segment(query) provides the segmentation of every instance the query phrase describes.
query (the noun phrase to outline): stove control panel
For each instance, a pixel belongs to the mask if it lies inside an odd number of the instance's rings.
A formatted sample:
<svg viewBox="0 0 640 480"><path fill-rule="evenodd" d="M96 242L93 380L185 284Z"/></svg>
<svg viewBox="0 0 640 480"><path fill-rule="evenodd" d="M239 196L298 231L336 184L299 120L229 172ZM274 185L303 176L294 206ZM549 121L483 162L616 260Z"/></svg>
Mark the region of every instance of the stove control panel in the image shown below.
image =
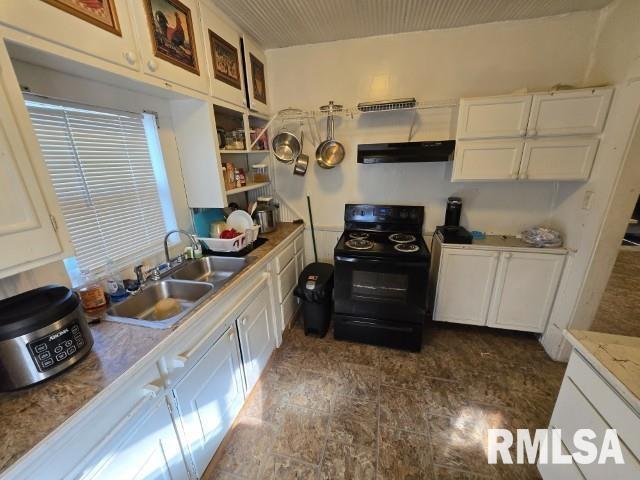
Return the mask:
<svg viewBox="0 0 640 480"><path fill-rule="evenodd" d="M424 207L420 206L404 206L382 205L356 204L349 204L345 206L345 222L374 223L411 224L422 224L424 216Z"/></svg>
<svg viewBox="0 0 640 480"><path fill-rule="evenodd" d="M29 351L39 371L43 372L51 369L78 353L86 344L86 340L83 335L78 323L72 323L72 324L28 344Z"/></svg>

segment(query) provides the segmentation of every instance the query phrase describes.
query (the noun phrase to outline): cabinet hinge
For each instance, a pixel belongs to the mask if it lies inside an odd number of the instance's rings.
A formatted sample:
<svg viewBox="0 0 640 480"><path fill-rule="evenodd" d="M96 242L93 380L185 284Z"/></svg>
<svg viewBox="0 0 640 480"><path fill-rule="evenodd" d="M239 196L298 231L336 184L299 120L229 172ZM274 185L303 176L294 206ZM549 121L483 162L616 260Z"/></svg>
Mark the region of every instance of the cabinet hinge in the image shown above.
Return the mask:
<svg viewBox="0 0 640 480"><path fill-rule="evenodd" d="M54 216L50 214L51 215L49 215L52 226L55 232L59 231L58 230L58 226L57 221L55 217L56 216Z"/></svg>

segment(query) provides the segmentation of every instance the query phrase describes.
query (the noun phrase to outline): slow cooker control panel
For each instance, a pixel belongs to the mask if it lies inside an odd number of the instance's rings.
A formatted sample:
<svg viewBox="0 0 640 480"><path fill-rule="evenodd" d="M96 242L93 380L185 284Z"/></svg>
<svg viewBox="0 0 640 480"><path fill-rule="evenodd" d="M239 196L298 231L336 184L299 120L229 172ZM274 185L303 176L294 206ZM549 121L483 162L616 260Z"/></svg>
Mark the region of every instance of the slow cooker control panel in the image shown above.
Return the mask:
<svg viewBox="0 0 640 480"><path fill-rule="evenodd" d="M67 360L81 350L86 345L86 341L77 322L70 325L28 344L29 350L38 370L44 372Z"/></svg>

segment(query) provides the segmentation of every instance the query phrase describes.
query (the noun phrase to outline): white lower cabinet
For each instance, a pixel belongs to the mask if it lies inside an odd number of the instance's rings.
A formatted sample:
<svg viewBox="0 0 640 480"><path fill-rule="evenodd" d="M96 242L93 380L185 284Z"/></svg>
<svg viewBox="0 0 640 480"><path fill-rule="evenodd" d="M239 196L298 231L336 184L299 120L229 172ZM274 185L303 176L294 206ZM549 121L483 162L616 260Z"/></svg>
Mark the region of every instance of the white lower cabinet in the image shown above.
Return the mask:
<svg viewBox="0 0 640 480"><path fill-rule="evenodd" d="M174 480L189 479L189 475L171 415L164 396L158 399L154 397L146 397L132 412L131 416L126 424L122 426L121 442L115 444L114 448L100 452L94 464L95 469L81 478L95 480L99 479L140 480ZM149 411L144 408L154 404Z"/></svg>
<svg viewBox="0 0 640 480"><path fill-rule="evenodd" d="M244 398L239 348L234 328L228 328L174 388L172 392L179 414L179 421L182 428L184 447L191 455L197 475L201 476L243 404Z"/></svg>
<svg viewBox="0 0 640 480"><path fill-rule="evenodd" d="M482 250L452 249L442 249L434 316L435 320L476 325L486 325L487 318L498 259L498 252Z"/></svg>
<svg viewBox="0 0 640 480"><path fill-rule="evenodd" d="M273 330L272 311L268 288L263 288L237 320L237 325L247 390L250 391L254 386L267 363L276 345Z"/></svg>
<svg viewBox="0 0 640 480"><path fill-rule="evenodd" d="M560 255L516 252L503 252L500 257L487 324L492 327L537 332L543 332L553 303L564 262L564 256Z"/></svg>
<svg viewBox="0 0 640 480"><path fill-rule="evenodd" d="M501 251L468 248L442 248L438 276L433 320L476 325L486 325L491 327L534 332L544 331L556 293L564 262L564 255L560 253L536 253Z"/></svg>

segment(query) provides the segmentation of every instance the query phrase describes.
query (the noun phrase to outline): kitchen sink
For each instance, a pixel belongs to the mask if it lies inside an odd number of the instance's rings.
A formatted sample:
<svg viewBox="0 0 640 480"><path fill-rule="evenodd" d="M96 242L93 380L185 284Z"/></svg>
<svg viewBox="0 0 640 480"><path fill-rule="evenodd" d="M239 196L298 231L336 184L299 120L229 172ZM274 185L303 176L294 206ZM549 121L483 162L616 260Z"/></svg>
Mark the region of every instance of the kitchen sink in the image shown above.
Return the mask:
<svg viewBox="0 0 640 480"><path fill-rule="evenodd" d="M231 257L209 256L194 260L188 260L184 265L171 275L173 279L205 282L212 285L217 289L229 280L254 260L254 257Z"/></svg>
<svg viewBox="0 0 640 480"><path fill-rule="evenodd" d="M207 283L168 279L146 285L141 292L128 298L122 302L113 305L107 311L107 319L113 321L157 328L167 328L174 324L188 313L206 297L214 291L214 285ZM175 299L179 304L180 312L167 318L157 319L155 313L155 307L158 301L168 298Z"/></svg>

